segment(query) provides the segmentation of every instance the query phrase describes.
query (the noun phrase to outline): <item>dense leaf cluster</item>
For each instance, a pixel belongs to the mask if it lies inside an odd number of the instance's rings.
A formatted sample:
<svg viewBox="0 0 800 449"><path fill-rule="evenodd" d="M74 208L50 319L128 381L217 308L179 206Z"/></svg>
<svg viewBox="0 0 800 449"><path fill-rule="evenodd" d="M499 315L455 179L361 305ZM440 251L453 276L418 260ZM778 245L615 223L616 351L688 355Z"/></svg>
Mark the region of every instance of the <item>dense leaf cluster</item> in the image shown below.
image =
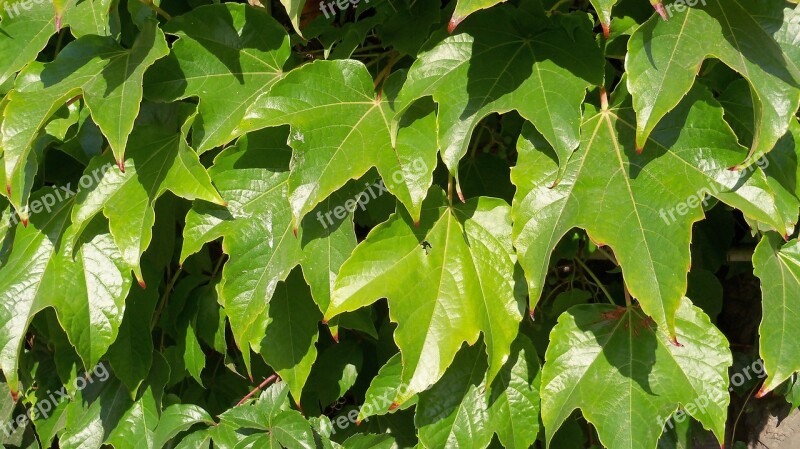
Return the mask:
<svg viewBox="0 0 800 449"><path fill-rule="evenodd" d="M4 443L14 447L113 448L436 448L537 447L678 448L705 437L734 442L728 407L739 386L728 377L735 358L758 361L767 379L745 386L758 397L778 393L800 406L794 383L800 367L800 251L795 230L800 210L800 5L786 0L696 0L662 4L660 0L391 0L214 2L202 0L56 0L5 2L0 10L0 200L0 364L4 385L0 406ZM719 326L723 282L751 272L761 280L763 318L757 335L735 353ZM752 265L727 262L727 252L753 247Z"/></svg>

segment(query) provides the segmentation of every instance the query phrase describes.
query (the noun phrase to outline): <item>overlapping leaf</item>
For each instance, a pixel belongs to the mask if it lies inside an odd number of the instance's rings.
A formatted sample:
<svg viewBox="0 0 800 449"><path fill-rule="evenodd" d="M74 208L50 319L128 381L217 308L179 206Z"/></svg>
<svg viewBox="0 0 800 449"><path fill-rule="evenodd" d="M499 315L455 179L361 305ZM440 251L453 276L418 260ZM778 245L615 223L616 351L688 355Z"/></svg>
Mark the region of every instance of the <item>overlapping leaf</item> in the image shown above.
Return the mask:
<svg viewBox="0 0 800 449"><path fill-rule="evenodd" d="M51 194L54 205L49 212L43 211L32 216L31 222L27 228L18 225L13 240L13 248L0 272L0 365L12 391L18 391L17 365L23 338L33 316L46 307L53 307L72 344L86 366L90 367L96 364L116 337L124 311L124 301L131 284L131 278L120 253L102 222L93 222L79 238L77 226L70 225L70 213L74 199L66 199L57 203L54 190L47 188L37 194L36 202Z"/></svg>
<svg viewBox="0 0 800 449"><path fill-rule="evenodd" d="M199 161L198 156L187 144L182 133L154 125L140 125L133 131L125 158L126 172L108 168L113 164L113 155L108 153L98 158L94 158L86 169L87 173L103 172L99 180L83 187L77 194L76 205L72 213L72 219L76 226L83 227L94 217L101 212L109 219L111 233L127 264L132 267L140 283L144 283L139 261L142 254L148 247L152 238L152 227L155 221L155 201L168 190L179 196L190 200L199 199L220 204L225 203L212 185L206 170Z"/></svg>
<svg viewBox="0 0 800 449"><path fill-rule="evenodd" d="M610 305L583 305L574 307L561 316L551 335L542 375L542 417L548 443L573 410L580 408L584 417L593 424L604 447L655 449L667 419L680 407L714 433L719 441L724 441L729 398L727 372L732 360L725 337L712 325L708 317L684 298L677 313L676 328L684 347L676 347L669 342L669 336L637 307L622 308Z"/></svg>
<svg viewBox="0 0 800 449"><path fill-rule="evenodd" d="M228 208L197 201L188 215L181 260L198 251L204 243L223 237L223 249L230 257L223 270L221 301L229 318L234 337L249 361L249 347L262 352L284 374L294 373L289 383L297 400L316 353L314 346L317 336L317 325L300 325L306 320L315 318L312 310L296 321L291 320L292 331L287 334L276 334L268 330L272 315L286 307L299 307L299 304L287 305L285 301L295 301L294 296L302 291L296 280L281 288L278 307L273 310L268 306L280 281L284 281L294 267L301 263L315 299L327 307L332 282L341 264L356 244L352 218L330 225L309 215L297 235L293 235L292 218L287 199L290 151L285 145L287 134L285 128L272 128L242 137L237 144L221 153L210 170L212 179L228 203ZM302 342L302 347L296 347L293 354L286 354L286 346L291 341ZM327 206L331 210L344 202L344 198L333 196ZM290 323L276 323L276 329ZM265 332L274 338L265 339ZM301 369L288 361L302 365Z"/></svg>
<svg viewBox="0 0 800 449"><path fill-rule="evenodd" d="M45 48L50 37L56 32L54 7L51 2L29 2L30 9L21 8L19 2L5 4L9 8L0 8L0 84L12 77L17 72L36 59L37 55Z"/></svg>
<svg viewBox="0 0 800 449"><path fill-rule="evenodd" d="M395 148L390 141L390 121L394 114L387 99L375 94L373 80L363 63L351 60L317 61L290 72L250 108L241 131L288 124L293 126L289 142L295 152L288 184L288 193L295 224L318 204L350 180L362 176L373 166L377 167L388 191L397 196L418 221L420 206L431 183L431 175L436 163L435 118L433 109L424 106L414 109L402 123Z"/></svg>
<svg viewBox="0 0 800 449"><path fill-rule="evenodd" d="M238 441L237 448L294 449L312 449L316 447L314 436L310 425L298 411L289 408L288 397L289 391L285 384L279 383L271 386L254 402L229 410L220 416L220 427L234 429L237 433L245 431L235 437Z"/></svg>
<svg viewBox="0 0 800 449"><path fill-rule="evenodd" d="M161 101L172 101L194 96L199 97L198 116L193 125L193 144L200 153L227 143L235 137L233 133L243 118L248 107L283 76L282 69L290 55L289 38L282 26L263 9L235 3L201 6L169 22L164 28L164 32L178 37L168 57L157 62L146 78L146 97Z"/></svg>
<svg viewBox="0 0 800 449"><path fill-rule="evenodd" d="M540 12L536 13L503 5L472 16L459 27L460 33L443 39L428 50L421 53L412 66L397 101L401 111L410 103L421 97L430 96L438 103L438 140L444 162L455 176L458 161L466 152L473 130L480 120L491 113L516 110L543 134L555 149L560 161L564 164L580 142L581 105L588 87L601 84L603 59L590 31L591 24L586 20L570 31ZM553 177L551 184L558 179Z"/></svg>
<svg viewBox="0 0 800 449"><path fill-rule="evenodd" d="M519 336L512 346L511 355L493 383L487 384L487 364L486 355L479 346L467 348L460 352L442 379L428 391L421 393L415 419L421 443L426 447L452 447L481 449L488 447L495 432L504 448L527 449L535 442L539 431L538 417L540 408L539 393L541 378L538 358L533 345L527 337Z"/></svg>
<svg viewBox="0 0 800 449"><path fill-rule="evenodd" d="M739 172L727 170L747 155L722 117L721 109L704 89L697 87L651 134L647 144L653 148L640 155L635 152L635 120L622 80L615 103L608 110L595 110L587 105L581 148L569 161L562 183L551 189L548 181L558 169L551 148L529 127L524 131L518 147L520 154L518 165L512 170L512 180L518 189L514 201L514 242L529 281L530 296L535 304L540 295L550 256L556 244L573 227L585 228L594 241L610 245L620 263L627 288L661 327L674 336L674 316L687 287L692 223L703 218L703 202L708 194L741 210L746 215L785 232L792 228L797 218L796 206L784 203L786 196L774 194L759 167Z"/></svg>
<svg viewBox="0 0 800 449"><path fill-rule="evenodd" d="M754 271L761 281L762 297L762 319L759 329L760 352L768 376L758 393L759 398L772 390L800 370L800 349L793 341L792 336L800 332L800 264L800 248L796 239L784 244L782 237L775 233L768 233L762 238L753 256Z"/></svg>
<svg viewBox="0 0 800 449"><path fill-rule="evenodd" d="M32 65L20 74L14 89L8 94L1 131L6 187L13 205L23 216L28 213L24 209L36 170L30 168L29 162L37 163L32 151L34 142L45 123L68 100L81 95L92 113L92 118L106 137L117 161L122 167L125 148L142 100L142 80L144 72L156 60L166 55L168 50L164 36L155 22L149 22L130 49L125 49L111 38L93 35L85 36L67 45L53 63Z"/></svg>
<svg viewBox="0 0 800 449"><path fill-rule="evenodd" d="M510 346L516 335L524 306L515 294L514 266L515 260L510 239L510 219L508 206L501 200L483 198L471 200L463 205L448 207L441 190L431 190L423 209L422 220L417 227L413 219L402 210L374 229L343 266L336 280L331 305L325 313L326 319L369 305L383 297L388 298L391 320L399 324L394 336L403 357L402 383L408 386L394 401L399 404L438 381L451 363L462 343L475 344L480 333L484 333L489 359L488 382L493 380L508 357Z"/></svg>
<svg viewBox="0 0 800 449"><path fill-rule="evenodd" d="M482 9L486 9L490 7L505 1L507 0L458 0L457 4L449 25L449 29L451 32L465 19L471 14Z"/></svg>
<svg viewBox="0 0 800 449"><path fill-rule="evenodd" d="M758 155L768 152L785 133L800 104L800 46L797 41L800 34L800 6L791 6L782 0L768 0L756 2L718 0L709 0L687 8L673 8L673 17L668 21L653 17L636 31L629 41L626 62L629 88L633 96L633 105L637 115L636 145L641 149L646 146L648 137L665 115L676 106L690 90L701 65L706 58L718 58L748 80L755 108L756 123L751 155Z"/></svg>

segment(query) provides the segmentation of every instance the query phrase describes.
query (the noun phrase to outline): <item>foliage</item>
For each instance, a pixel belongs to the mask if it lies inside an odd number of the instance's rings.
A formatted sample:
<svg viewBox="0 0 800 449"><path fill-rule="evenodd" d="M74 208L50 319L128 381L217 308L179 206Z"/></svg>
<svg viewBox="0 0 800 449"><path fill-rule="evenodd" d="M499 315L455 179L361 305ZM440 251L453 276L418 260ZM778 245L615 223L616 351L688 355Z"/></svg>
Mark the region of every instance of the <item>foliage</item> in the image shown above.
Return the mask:
<svg viewBox="0 0 800 449"><path fill-rule="evenodd" d="M53 0L4 3L0 16L0 190L0 368L4 385L0 409L6 447L115 448L477 448L496 447L677 448L703 437L736 444L731 395L782 396L795 407L800 356L794 337L800 329L800 252L796 229L800 207L800 6L789 0L652 2L641 0L426 0L268 1ZM729 329L758 323L721 323L733 279L760 282L763 314L758 334L747 340ZM732 365L743 358L765 368L742 392ZM745 249L752 260L731 261L728 254Z"/></svg>

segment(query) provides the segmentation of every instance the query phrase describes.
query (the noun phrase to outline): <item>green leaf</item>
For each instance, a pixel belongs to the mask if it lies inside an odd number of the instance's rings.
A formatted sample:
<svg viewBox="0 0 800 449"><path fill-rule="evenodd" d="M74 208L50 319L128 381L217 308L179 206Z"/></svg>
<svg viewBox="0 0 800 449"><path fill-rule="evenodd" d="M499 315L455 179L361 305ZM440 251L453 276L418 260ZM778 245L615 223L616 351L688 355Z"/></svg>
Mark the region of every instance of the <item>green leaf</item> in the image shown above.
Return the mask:
<svg viewBox="0 0 800 449"><path fill-rule="evenodd" d="M71 216L75 224L82 227L101 212L109 219L111 232L117 245L121 250L125 261L134 271L140 284L144 283L139 259L151 242L153 225L155 221L154 203L167 191L187 199L199 199L220 204L224 203L212 184L206 170L200 162L198 156L187 144L182 134L155 125L139 125L132 133L125 158L126 169L124 173L112 168L113 156L109 153L93 159L86 169L86 173L100 173L89 186L80 190L77 194L76 206Z"/></svg>
<svg viewBox="0 0 800 449"><path fill-rule="evenodd" d="M21 8L21 2L5 2L0 10L0 84L13 77L17 72L36 59L37 55L45 48L50 38L56 31L56 20L53 3L46 1L37 2L33 1L29 4L29 9ZM85 0L85 3L93 3L98 0Z"/></svg>
<svg viewBox="0 0 800 449"><path fill-rule="evenodd" d="M235 429L251 429L265 431L253 434L240 441L236 448L264 448L311 449L315 448L314 439L310 425L298 411L289 408L288 399L288 388L280 382L269 387L257 400L242 406L236 407L220 415L220 427L231 427Z"/></svg>
<svg viewBox="0 0 800 449"><path fill-rule="evenodd" d="M263 9L242 4L227 3L199 7L170 21L164 28L164 32L178 37L168 57L158 61L148 73L145 79L147 98L168 102L195 96L199 98L198 116L193 125L193 144L200 153L233 140L235 130L243 118L248 107L262 94L268 91L283 74L282 69L290 55L289 38L282 26Z"/></svg>
<svg viewBox="0 0 800 449"><path fill-rule="evenodd" d="M403 368L401 354L398 353L388 360L378 373L372 380L365 394L364 402L360 409L358 417L358 421L366 421L372 416L378 416L391 412L394 399L399 396L403 396L402 372ZM397 408L402 410L414 405L417 403L417 397L412 397Z"/></svg>
<svg viewBox="0 0 800 449"><path fill-rule="evenodd" d="M558 169L551 149L531 127L524 130L518 148L520 155L517 166L512 170L512 180L518 189L514 201L514 240L522 266L527 274L532 304L540 297L551 253L561 238L574 227L586 229L592 240L610 246L621 266L627 288L642 307L666 332L674 336L674 315L687 288L692 224L702 219L705 195L712 196L777 229L791 229L797 217L772 191L759 167L738 172L727 170L747 154L723 120L721 110L708 92L699 87L691 91L683 102L659 124L648 140L652 149L639 155L634 146L635 119L622 80L611 109L599 110L587 105L581 147L569 161L562 183L551 189L548 181Z"/></svg>
<svg viewBox="0 0 800 449"><path fill-rule="evenodd" d="M480 346L470 347L459 353L443 378L428 391L421 393L414 422L419 430L420 442L426 447L452 447L481 449L487 447L496 432L504 448L528 449L535 442L539 429L539 389L541 378L538 358L531 342L525 337L520 337L512 346L511 356L491 386L487 385L487 358Z"/></svg>
<svg viewBox="0 0 800 449"><path fill-rule="evenodd" d="M306 0L280 0L286 10L287 13L295 30L298 34L302 36L302 33L300 27L300 22L301 14L303 11Z"/></svg>
<svg viewBox="0 0 800 449"><path fill-rule="evenodd" d="M109 444L113 445L115 449L154 449L153 433L159 422L159 409L153 394L152 390L148 388L141 397L124 414L119 424L110 434L108 440Z"/></svg>
<svg viewBox="0 0 800 449"><path fill-rule="evenodd" d="M202 423L210 425L215 424L212 418L204 409L192 404L175 404L165 409L161 416L153 436L154 448L162 448L173 438L181 432L187 430L194 425Z"/></svg>
<svg viewBox="0 0 800 449"><path fill-rule="evenodd" d="M138 287L133 287L126 301L127 306L115 341L109 348L106 356L120 381L126 386L134 397L141 383L151 371L152 362L153 342L151 323L154 310L159 297L157 289L142 289Z"/></svg>
<svg viewBox="0 0 800 449"><path fill-rule="evenodd" d="M75 398L66 408L66 423L64 433L60 435L58 444L61 449L98 449L112 437L112 432L120 425L126 425L131 415L127 412L135 405L128 395L127 389L116 379L112 377L103 382L95 381L84 389L79 389Z"/></svg>
<svg viewBox="0 0 800 449"><path fill-rule="evenodd" d="M471 14L482 9L486 9L507 0L458 0L448 28L451 34L459 24Z"/></svg>
<svg viewBox="0 0 800 449"><path fill-rule="evenodd" d="M192 326L187 326L184 341L182 342L184 350L183 359L184 357L184 365L191 376L201 385L203 385L201 375L206 363L206 357L204 353Z"/></svg>
<svg viewBox="0 0 800 449"><path fill-rule="evenodd" d="M756 397L762 397L777 387L794 373L800 370L800 351L791 339L796 332L800 332L800 273L800 247L796 238L785 243L779 234L769 232L760 241L753 255L754 272L761 282L762 296L762 318L759 328L759 349L768 376Z"/></svg>
<svg viewBox="0 0 800 449"><path fill-rule="evenodd" d="M733 363L726 339L710 322L709 318L684 298L677 313L676 330L684 346L678 347L669 342L669 336L637 307L624 308L601 304L576 306L561 316L551 335L551 342L547 350L542 376L542 417L548 442L573 410L580 408L586 420L593 424L604 447L613 448L632 448L655 449L666 420L680 407L714 433L719 441L723 441L729 400L727 369Z"/></svg>
<svg viewBox="0 0 800 449"><path fill-rule="evenodd" d="M24 220L29 212L23 208L27 203L35 168L31 171L26 164L37 161L32 149L40 130L55 111L72 98L81 95L92 113L92 118L106 137L118 164L122 167L125 148L142 100L142 80L144 71L158 59L166 55L168 50L164 36L155 22L148 22L131 49L124 49L111 38L91 35L83 37L67 45L53 62L46 64L35 64L20 74L14 89L8 95L8 103L4 111L4 118L1 129L6 186L11 201Z"/></svg>
<svg viewBox="0 0 800 449"><path fill-rule="evenodd" d="M297 236L293 235L292 217L287 200L290 150L285 145L287 133L285 128L273 128L247 135L218 155L210 172L213 181L228 204L228 208L197 201L187 216L181 260L200 250L205 243L223 237L223 251L231 257L222 270L221 302L229 319L234 337L249 366L249 346L259 352L269 322L268 305L279 282L285 280L294 266L301 264L317 301L324 304L330 294L332 277L355 245L355 236L351 218L331 227L309 216ZM301 375L291 387L298 400ZM280 361L281 369L289 368ZM330 202L342 200L335 198Z"/></svg>
<svg viewBox="0 0 800 449"><path fill-rule="evenodd" d="M589 0L597 13L601 23L606 39L608 39L610 35L611 19L612 19L611 15L612 9L619 0Z"/></svg>
<svg viewBox="0 0 800 449"><path fill-rule="evenodd" d="M707 0L692 7L676 8L672 18L665 22L654 16L630 37L626 62L629 88L633 96L637 117L636 144L639 149L645 148L648 137L666 114L678 105L682 98L690 91L702 62L709 57L717 58L748 80L755 108L755 134L750 154L757 157L768 152L785 133L800 104L800 49L795 40L800 31L800 6L791 6L782 0L768 0L757 2L730 2L723 0Z"/></svg>
<svg viewBox="0 0 800 449"><path fill-rule="evenodd" d="M412 66L397 101L399 111L420 97L431 96L438 104L438 140L443 160L453 175L457 175L457 164L466 152L473 131L480 120L493 112L502 113L517 110L523 118L531 121L556 150L561 163L565 164L580 142L581 106L589 86L602 84L602 55L591 34L589 21L584 21L579 28L567 32L557 21L546 18L543 14L533 15L527 10L501 6L473 16L459 28L461 33L441 39L430 49L421 53ZM555 175L550 184L560 179Z"/></svg>
<svg viewBox="0 0 800 449"><path fill-rule="evenodd" d="M476 344L480 333L484 332L489 360L489 381L493 380L508 356L511 343L516 336L524 307L519 298L515 297L514 257L510 239L510 210L504 201L487 198L470 200L465 204L448 207L442 191L434 189L423 206L422 221L417 226L408 214L402 210L374 229L343 266L337 278L330 308L325 313L326 319L369 305L383 297L388 298L391 320L399 324L394 337L403 356L403 382L409 388L394 400L400 405L414 394L423 391L440 379L463 343Z"/></svg>
<svg viewBox="0 0 800 449"><path fill-rule="evenodd" d="M73 346L87 367L95 365L116 337L125 307L124 301L132 282L122 258L103 222L93 222L79 239L75 225L70 227L69 214L73 201L65 199L58 204L55 190L45 189L36 194L34 204L56 204L49 213L34 214L28 227L18 225L14 238L14 249L0 271L0 303L5 304L0 310L0 365L12 391L18 391L18 358L26 328L35 314L46 307L53 307Z"/></svg>
<svg viewBox="0 0 800 449"><path fill-rule="evenodd" d="M118 37L120 30L119 15L117 9L117 4L112 0L81 0L72 5L68 5L63 15L63 22L68 24L70 29L71 34L77 38L87 35L109 36L114 38ZM70 3L70 0L61 0L62 2Z"/></svg>
<svg viewBox="0 0 800 449"><path fill-rule="evenodd" d="M316 344L319 336L318 325L322 317L320 310L314 302L309 289L299 272L295 271L284 283L280 283L268 304L266 333L261 343L260 353L264 359L280 376L287 385L296 402L300 403L303 387L311 372L312 366L317 356Z"/></svg>
<svg viewBox="0 0 800 449"><path fill-rule="evenodd" d="M288 194L295 225L317 205L351 179L357 179L374 166L378 169L388 191L399 198L416 219L419 215L420 206L431 183L431 174L436 165L435 117L433 108L415 108L400 125L401 129L394 148L390 136L391 118L395 115L385 97L376 97L372 78L363 63L351 60L317 61L290 72L252 105L241 131L288 124L292 126L289 143L295 152L288 182Z"/></svg>

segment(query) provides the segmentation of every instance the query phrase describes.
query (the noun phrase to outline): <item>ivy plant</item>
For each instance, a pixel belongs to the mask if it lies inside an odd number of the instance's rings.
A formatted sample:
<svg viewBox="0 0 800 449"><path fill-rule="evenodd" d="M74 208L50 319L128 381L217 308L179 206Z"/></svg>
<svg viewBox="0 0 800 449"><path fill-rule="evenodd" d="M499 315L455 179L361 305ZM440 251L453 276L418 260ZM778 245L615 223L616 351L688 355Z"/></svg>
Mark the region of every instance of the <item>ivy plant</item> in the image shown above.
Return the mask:
<svg viewBox="0 0 800 449"><path fill-rule="evenodd" d="M800 210L800 7L795 0L341 0L320 2L300 0L8 0L0 9L0 236L0 422L5 447L82 449L239 448L683 448L712 443L731 446L746 439L739 420L747 402L780 399L800 407L795 383L800 372L800 248L796 231ZM742 284L751 285L755 314L745 317L728 314Z"/></svg>

